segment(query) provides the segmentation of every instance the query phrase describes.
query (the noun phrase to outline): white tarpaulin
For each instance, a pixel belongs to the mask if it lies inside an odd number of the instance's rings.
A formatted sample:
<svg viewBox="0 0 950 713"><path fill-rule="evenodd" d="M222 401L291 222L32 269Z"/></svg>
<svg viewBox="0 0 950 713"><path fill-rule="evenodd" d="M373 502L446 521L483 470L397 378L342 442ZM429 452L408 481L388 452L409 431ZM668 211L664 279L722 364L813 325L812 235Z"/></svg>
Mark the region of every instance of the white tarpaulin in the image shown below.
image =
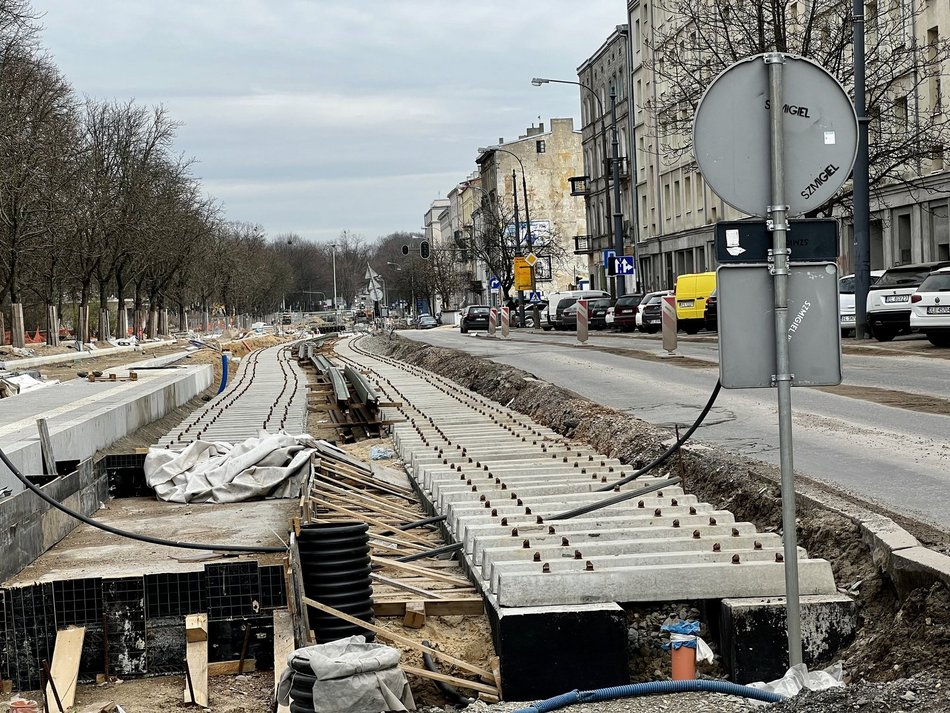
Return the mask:
<svg viewBox="0 0 950 713"><path fill-rule="evenodd" d="M317 442L309 435L267 434L262 432L260 438L250 438L238 445L222 442L194 441L181 452L151 447L144 462L144 473L148 485L154 489L157 497L165 501L181 503L226 503L265 498L298 498L311 472L310 460Z"/></svg>
<svg viewBox="0 0 950 713"><path fill-rule="evenodd" d="M278 703L289 706L292 689L311 688L314 713L366 713L415 710L414 699L404 672L399 668L400 652L391 647L376 643L366 643L363 636L357 635L324 644L298 649L291 654L278 685ZM295 666L300 670L308 666L312 673L302 673L294 670Z"/></svg>

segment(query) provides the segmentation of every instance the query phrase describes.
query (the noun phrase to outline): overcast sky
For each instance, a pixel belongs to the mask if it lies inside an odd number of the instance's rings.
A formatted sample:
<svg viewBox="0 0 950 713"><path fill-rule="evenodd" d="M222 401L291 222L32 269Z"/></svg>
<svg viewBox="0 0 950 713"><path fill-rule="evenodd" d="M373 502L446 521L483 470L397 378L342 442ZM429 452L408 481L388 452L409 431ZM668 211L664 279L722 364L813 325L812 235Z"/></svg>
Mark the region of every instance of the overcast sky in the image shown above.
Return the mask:
<svg viewBox="0 0 950 713"><path fill-rule="evenodd" d="M207 192L220 200L229 219L261 223L271 236L292 231L312 240L329 240L346 228L370 239L398 230L419 230L430 201L444 195L475 168L476 147L519 136L528 125L554 117L579 116L578 88L562 85L531 86L534 75L576 80L576 69L625 19L625 0L289 0L31 0L44 15L43 43L79 95L165 105L173 118L182 123L175 148L198 161L195 170Z"/></svg>

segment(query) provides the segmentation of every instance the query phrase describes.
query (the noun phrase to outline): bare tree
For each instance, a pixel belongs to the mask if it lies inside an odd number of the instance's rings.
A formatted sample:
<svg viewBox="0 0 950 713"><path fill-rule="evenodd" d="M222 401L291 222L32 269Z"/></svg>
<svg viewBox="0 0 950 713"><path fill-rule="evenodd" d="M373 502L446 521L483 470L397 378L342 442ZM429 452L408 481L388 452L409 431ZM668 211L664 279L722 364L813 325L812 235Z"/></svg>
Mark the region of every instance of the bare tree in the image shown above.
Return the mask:
<svg viewBox="0 0 950 713"><path fill-rule="evenodd" d="M486 196L477 211L473 211L471 236L462 237L466 243L465 248L471 258L484 264L490 273L500 281L503 295L508 300L514 283L513 259L522 253L514 229L514 212L509 205L502 200L489 200Z"/></svg>
<svg viewBox="0 0 950 713"><path fill-rule="evenodd" d="M777 2L773 0L726 0L722 2L681 0L659 0L654 11L669 16L672 20L656 24L650 46L653 58L646 66L655 73L658 95L644 99L644 107L656 117L658 149L674 157L691 151L690 131L694 108L714 77L736 61L751 55L773 51L808 57L834 74L847 89L853 87L851 4L835 0L818 0L808 3ZM922 12L926 0L907 0L901 3L866 2L866 58L867 114L871 118L869 148L870 181L872 190L897 181L914 184L932 159L942 160L943 147L950 143L950 115L945 110L940 93L941 68L950 57L950 42L932 33L924 43L914 36L912 18ZM841 192L822 211L828 214L836 204L850 206L850 192Z"/></svg>

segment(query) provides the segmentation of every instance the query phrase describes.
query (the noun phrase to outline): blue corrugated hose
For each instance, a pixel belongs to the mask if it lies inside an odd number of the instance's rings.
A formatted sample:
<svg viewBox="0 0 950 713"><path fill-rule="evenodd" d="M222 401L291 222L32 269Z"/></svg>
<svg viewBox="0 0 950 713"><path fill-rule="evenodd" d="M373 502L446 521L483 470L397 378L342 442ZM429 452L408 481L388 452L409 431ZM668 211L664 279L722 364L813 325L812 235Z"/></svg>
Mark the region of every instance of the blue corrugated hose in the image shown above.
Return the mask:
<svg viewBox="0 0 950 713"><path fill-rule="evenodd" d="M739 696L771 703L781 701L782 697L774 693L725 681L700 679L680 681L661 681L632 684L586 691L575 690L515 711L514 713L546 713L574 704L597 702L639 696L704 691Z"/></svg>
<svg viewBox="0 0 950 713"><path fill-rule="evenodd" d="M217 394L219 394L223 392L227 385L228 379L228 356L222 353L221 357L222 361L222 375L220 385Z"/></svg>

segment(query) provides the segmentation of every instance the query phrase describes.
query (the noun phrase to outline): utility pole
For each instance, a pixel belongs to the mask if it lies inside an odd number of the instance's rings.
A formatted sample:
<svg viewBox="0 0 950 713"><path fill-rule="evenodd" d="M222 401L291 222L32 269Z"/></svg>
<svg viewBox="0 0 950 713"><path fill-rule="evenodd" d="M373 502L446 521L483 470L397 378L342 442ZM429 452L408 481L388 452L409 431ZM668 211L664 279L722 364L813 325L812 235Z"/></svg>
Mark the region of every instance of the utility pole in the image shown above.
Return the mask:
<svg viewBox="0 0 950 713"><path fill-rule="evenodd" d="M611 87L610 91L612 136L611 141L612 148L611 161L613 188L613 211L614 249L618 258L624 255L623 225L621 203L619 164L619 145L616 121L616 87ZM625 278L619 274L614 276L616 297L620 299L625 293Z"/></svg>
<svg viewBox="0 0 950 713"><path fill-rule="evenodd" d="M858 149L853 168L853 243L855 286L855 338L859 340L868 335L867 314L867 298L870 286L869 188L868 143L868 118L866 114L865 81L864 5L862 0L854 0L852 14L853 18L854 76L854 106L858 121Z"/></svg>
<svg viewBox="0 0 950 713"><path fill-rule="evenodd" d="M521 251L520 246L520 228L518 203L517 184L516 180L517 176L516 171L512 168L512 179L513 201L515 232L516 255L520 255ZM523 317L523 304L524 294L523 290L518 290L519 302L521 306L521 313ZM512 275L515 276L515 272L512 268Z"/></svg>

